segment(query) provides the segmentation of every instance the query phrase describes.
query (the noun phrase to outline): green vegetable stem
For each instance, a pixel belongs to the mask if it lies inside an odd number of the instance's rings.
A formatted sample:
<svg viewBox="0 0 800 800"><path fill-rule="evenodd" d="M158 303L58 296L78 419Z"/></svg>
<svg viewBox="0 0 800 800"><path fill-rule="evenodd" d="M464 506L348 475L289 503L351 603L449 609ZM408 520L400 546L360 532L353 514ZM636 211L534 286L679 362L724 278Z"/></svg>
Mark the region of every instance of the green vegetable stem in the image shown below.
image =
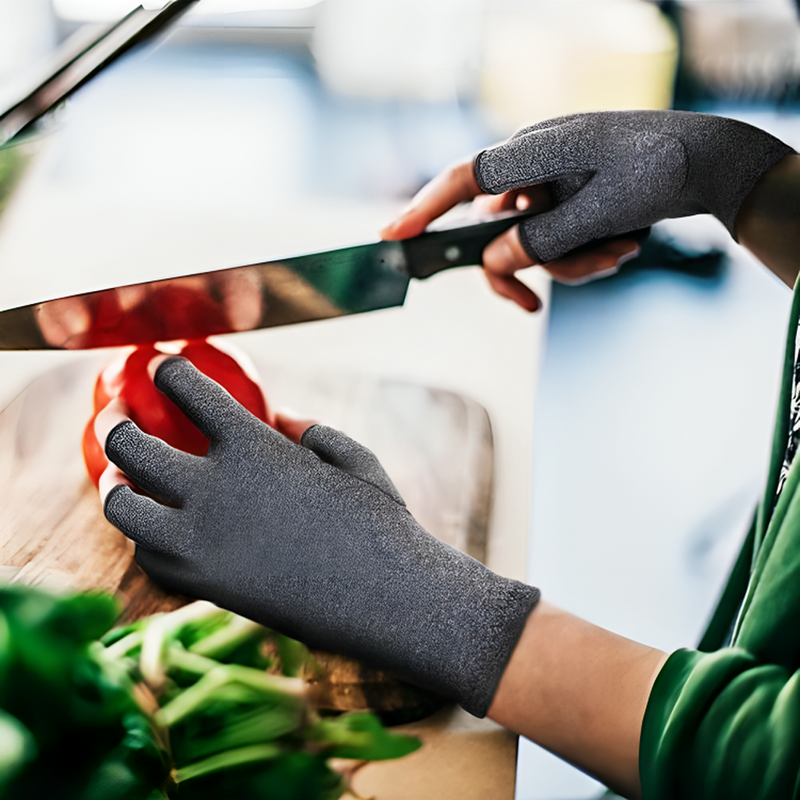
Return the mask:
<svg viewBox="0 0 800 800"><path fill-rule="evenodd" d="M0 798L21 800L57 797L63 800L209 800L232 796L268 800L336 800L348 789L347 780L327 763L334 757L364 761L398 758L420 747L417 739L387 731L376 716L366 711L321 718L308 700L304 678L320 669L302 644L203 601L191 604L171 613L156 615L117 629L112 627L121 610L113 598L100 592L55 596L26 586L0 587Z"/></svg>

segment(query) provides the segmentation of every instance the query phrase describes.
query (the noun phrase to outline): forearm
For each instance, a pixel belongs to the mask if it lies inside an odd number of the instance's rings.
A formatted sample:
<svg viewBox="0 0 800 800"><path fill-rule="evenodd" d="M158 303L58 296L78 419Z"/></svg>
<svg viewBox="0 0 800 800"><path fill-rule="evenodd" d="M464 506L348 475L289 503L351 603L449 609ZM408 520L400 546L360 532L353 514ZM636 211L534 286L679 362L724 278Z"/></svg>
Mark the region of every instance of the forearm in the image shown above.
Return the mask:
<svg viewBox="0 0 800 800"><path fill-rule="evenodd" d="M748 249L774 273L789 286L793 286L800 268L800 155L790 155L783 158L762 177L746 198L739 211L736 221L737 233L740 243Z"/></svg>
<svg viewBox="0 0 800 800"><path fill-rule="evenodd" d="M537 743L628 797L638 797L640 793L638 759L640 730L650 689L667 655L660 651L624 638L585 621L542 601L531 614L502 678L488 714L495 721Z"/></svg>

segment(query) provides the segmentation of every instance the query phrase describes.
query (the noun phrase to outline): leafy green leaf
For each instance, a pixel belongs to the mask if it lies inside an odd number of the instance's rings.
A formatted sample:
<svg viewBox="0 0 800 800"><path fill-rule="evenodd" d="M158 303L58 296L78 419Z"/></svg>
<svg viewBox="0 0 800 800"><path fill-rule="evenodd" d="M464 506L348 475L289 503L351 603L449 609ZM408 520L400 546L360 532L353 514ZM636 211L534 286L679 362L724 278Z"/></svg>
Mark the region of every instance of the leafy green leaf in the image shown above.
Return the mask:
<svg viewBox="0 0 800 800"><path fill-rule="evenodd" d="M280 656L283 674L292 677L296 677L302 675L304 669L309 662L313 662L313 659L307 647L300 642L283 635L275 632L273 636L277 646Z"/></svg>
<svg viewBox="0 0 800 800"><path fill-rule="evenodd" d="M332 757L365 760L382 760L402 757L421 748L420 739L386 730L376 715L370 712L349 712L338 717L320 719L308 733L308 737L323 746L327 757Z"/></svg>
<svg viewBox="0 0 800 800"><path fill-rule="evenodd" d="M212 800L234 796L267 800L336 800L345 787L344 779L327 765L328 758L382 759L400 757L420 747L418 740L385 731L375 715L354 713L321 720L308 704L301 677L315 662L304 645L202 601L109 631L119 609L114 599L100 593L55 596L27 587L0 588L0 701L6 713L0 712L0 795L19 800L56 796L61 800L170 800ZM283 676L264 672L267 663L280 666Z"/></svg>
<svg viewBox="0 0 800 800"><path fill-rule="evenodd" d="M13 586L0 588L0 609L7 627L7 647L3 653L5 678L0 688L0 704L27 728L38 749L38 758L17 773L8 790L14 798L56 796L60 798L78 798L113 750L121 745L132 725L146 731L149 724L133 698L133 685L126 671L119 664L104 662L96 639L108 629L117 615L118 607L112 597L96 593L77 595L53 595L28 587ZM164 772L163 762L156 758L157 771ZM152 760L152 751L145 758Z"/></svg>

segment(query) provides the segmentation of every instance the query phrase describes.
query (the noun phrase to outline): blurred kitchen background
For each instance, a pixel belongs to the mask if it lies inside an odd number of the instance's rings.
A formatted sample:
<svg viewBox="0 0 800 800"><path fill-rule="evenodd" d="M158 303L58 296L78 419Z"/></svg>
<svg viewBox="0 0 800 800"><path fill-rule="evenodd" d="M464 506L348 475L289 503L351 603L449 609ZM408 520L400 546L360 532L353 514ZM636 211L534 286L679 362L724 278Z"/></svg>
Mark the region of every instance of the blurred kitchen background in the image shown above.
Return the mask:
<svg viewBox="0 0 800 800"><path fill-rule="evenodd" d="M506 137L525 122L584 110L673 107L717 113L752 121L800 149L800 3L789 0L236 0L201 0L172 31L128 55L75 95L40 139L0 153L0 309L102 287L263 260L372 239L417 189L449 163ZM468 393L488 408L495 431L496 481L489 563L495 569L541 586L546 598L620 633L666 649L695 644L757 501L768 455L790 292L730 239L715 219L700 217L660 225L655 235L689 255L719 247L725 254L714 269L692 271L630 266L611 279L578 287L554 286L537 270L529 278L546 300L546 310L533 317L490 295L477 270L460 270L412 287L406 309L290 329L237 335L236 343L302 369L360 371L424 382ZM0 0L0 109L61 42L121 17L139 4L122 0ZM597 796L597 784L525 741L519 751L516 800ZM80 353L0 353L0 409L37 374Z"/></svg>

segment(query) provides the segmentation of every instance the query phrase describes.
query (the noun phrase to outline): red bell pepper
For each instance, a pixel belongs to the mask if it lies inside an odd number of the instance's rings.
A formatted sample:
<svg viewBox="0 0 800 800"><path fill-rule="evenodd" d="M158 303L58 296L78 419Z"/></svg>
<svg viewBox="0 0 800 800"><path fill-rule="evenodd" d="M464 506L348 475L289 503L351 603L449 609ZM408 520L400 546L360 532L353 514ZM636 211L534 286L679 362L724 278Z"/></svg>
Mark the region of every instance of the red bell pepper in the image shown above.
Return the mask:
<svg viewBox="0 0 800 800"><path fill-rule="evenodd" d="M209 441L188 419L173 402L157 390L147 372L147 367L152 358L167 351L152 345L142 345L111 363L98 376L94 390L94 412L84 431L82 449L87 471L92 482L96 487L108 463L102 446L94 432L94 419L113 399L120 398L130 418L145 432L160 438L173 447L199 456L206 453ZM275 428L275 418L267 405L261 388L232 356L204 340L194 340L184 344L179 353L190 361L203 373L224 387L233 397L258 418Z"/></svg>

